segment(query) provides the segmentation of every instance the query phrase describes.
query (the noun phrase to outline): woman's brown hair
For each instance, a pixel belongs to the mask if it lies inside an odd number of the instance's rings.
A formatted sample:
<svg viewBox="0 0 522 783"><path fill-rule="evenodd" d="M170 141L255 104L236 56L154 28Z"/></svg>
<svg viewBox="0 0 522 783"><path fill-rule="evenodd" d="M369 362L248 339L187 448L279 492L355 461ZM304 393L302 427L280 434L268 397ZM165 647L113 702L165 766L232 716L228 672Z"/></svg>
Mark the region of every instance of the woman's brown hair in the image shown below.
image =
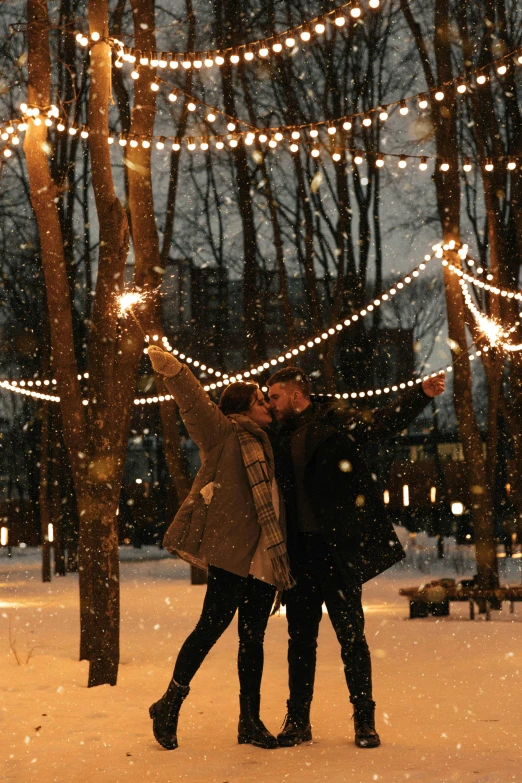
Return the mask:
<svg viewBox="0 0 522 783"><path fill-rule="evenodd" d="M239 381L231 384L224 389L221 395L219 403L219 407L224 415L242 413L249 410L253 402L256 391L258 387L256 383Z"/></svg>

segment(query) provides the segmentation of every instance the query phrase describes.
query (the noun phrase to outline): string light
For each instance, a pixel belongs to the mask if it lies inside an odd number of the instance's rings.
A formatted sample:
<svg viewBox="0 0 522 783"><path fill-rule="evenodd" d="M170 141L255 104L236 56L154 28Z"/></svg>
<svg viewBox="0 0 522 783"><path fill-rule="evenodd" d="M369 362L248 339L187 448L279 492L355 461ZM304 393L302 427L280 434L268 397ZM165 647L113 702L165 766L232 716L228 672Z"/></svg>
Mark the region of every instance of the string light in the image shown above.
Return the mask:
<svg viewBox="0 0 522 783"><path fill-rule="evenodd" d="M60 397L56 395L52 395L36 391L32 389L25 388L25 384L31 386L34 384L39 385L43 382L37 381L35 382L31 381L27 382L23 381L19 383L12 381L0 381L0 387L21 395L52 402L60 402ZM43 384L46 385L50 382L44 380ZM53 379L52 384L57 383Z"/></svg>
<svg viewBox="0 0 522 783"><path fill-rule="evenodd" d="M237 46L207 52L204 57L200 54L192 52L154 52L149 56L140 56L140 64L152 67L166 67L177 68L180 59L184 68L201 68L204 63L208 68L215 64L221 66L227 61L236 66L243 59L248 62L253 60L256 54L262 58L269 56L270 51L279 54L283 49L283 43L289 51L295 47L297 35L304 42L309 42L312 38L312 30L317 36L324 35L328 22L338 28L345 26L347 18L343 11L349 11L349 16L354 22L361 18L362 10L357 3L351 1L296 27L290 28L284 32ZM113 37L104 40L116 50L116 62L135 62L140 50L127 46L121 41ZM87 46L94 41L78 32L75 40L82 46ZM369 0L369 7L375 9L379 7L379 0Z"/></svg>

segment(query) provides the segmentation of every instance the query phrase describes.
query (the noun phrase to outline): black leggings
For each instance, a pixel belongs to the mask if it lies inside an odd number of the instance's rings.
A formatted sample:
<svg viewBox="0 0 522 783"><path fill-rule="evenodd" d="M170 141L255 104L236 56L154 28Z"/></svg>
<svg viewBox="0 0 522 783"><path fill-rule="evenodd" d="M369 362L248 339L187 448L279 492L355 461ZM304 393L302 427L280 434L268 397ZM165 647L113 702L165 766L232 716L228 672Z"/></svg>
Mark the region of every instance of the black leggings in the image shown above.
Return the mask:
<svg viewBox="0 0 522 783"><path fill-rule="evenodd" d="M238 669L241 695L259 695L264 661L263 646L264 636L275 594L275 587L250 576L245 578L210 565L208 573L208 584L200 618L194 630L185 641L178 655L174 670L173 677L178 684L188 686L208 653L230 624L238 609L238 630L239 636Z"/></svg>

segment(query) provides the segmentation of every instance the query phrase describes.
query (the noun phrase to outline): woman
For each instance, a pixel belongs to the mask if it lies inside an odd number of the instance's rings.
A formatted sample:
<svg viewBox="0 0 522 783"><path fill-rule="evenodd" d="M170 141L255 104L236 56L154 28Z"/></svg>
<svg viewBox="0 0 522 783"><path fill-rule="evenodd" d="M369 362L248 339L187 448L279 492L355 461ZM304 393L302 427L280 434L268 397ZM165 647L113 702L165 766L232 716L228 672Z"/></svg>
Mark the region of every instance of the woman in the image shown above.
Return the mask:
<svg viewBox="0 0 522 783"><path fill-rule="evenodd" d="M192 564L208 569L208 583L201 616L194 630L183 644L176 662L172 679L164 696L150 708L154 735L163 748L177 748L177 726L180 707L188 694L190 683L209 651L229 625L238 609L239 648L240 712L238 741L266 748L276 748L277 740L266 728L259 717L264 635L276 589L287 589L293 585L285 543L279 522L279 496L274 477L273 456L269 440L263 429L271 423L271 417L264 396L255 383L236 382L225 388L218 407L209 398L191 372L171 354L156 346L150 346L148 351L154 370L165 376L168 388L178 405L189 434L200 449L202 464L189 495L182 505L164 539L164 547Z"/></svg>

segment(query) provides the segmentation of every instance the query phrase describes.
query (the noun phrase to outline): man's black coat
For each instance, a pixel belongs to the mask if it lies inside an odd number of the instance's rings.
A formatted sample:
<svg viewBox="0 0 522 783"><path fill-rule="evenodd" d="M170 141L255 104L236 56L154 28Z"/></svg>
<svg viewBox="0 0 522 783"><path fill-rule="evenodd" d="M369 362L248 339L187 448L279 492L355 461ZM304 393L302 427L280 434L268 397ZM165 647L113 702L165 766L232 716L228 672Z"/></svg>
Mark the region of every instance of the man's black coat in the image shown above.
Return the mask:
<svg viewBox="0 0 522 783"><path fill-rule="evenodd" d="M315 519L327 541L333 556L342 572L356 568L363 583L390 567L404 557L404 551L387 516L381 493L364 458L364 447L368 444L392 436L403 429L422 411L429 401L419 384L383 408L361 411L351 409L341 400L323 407L314 401L314 414L306 433L305 488ZM296 513L295 498L291 497L293 490L288 479L288 471L283 469L283 440L286 436L282 433L271 436L275 456L276 474L281 484L287 507L288 547L291 563L295 556L295 539L297 526L293 517Z"/></svg>

